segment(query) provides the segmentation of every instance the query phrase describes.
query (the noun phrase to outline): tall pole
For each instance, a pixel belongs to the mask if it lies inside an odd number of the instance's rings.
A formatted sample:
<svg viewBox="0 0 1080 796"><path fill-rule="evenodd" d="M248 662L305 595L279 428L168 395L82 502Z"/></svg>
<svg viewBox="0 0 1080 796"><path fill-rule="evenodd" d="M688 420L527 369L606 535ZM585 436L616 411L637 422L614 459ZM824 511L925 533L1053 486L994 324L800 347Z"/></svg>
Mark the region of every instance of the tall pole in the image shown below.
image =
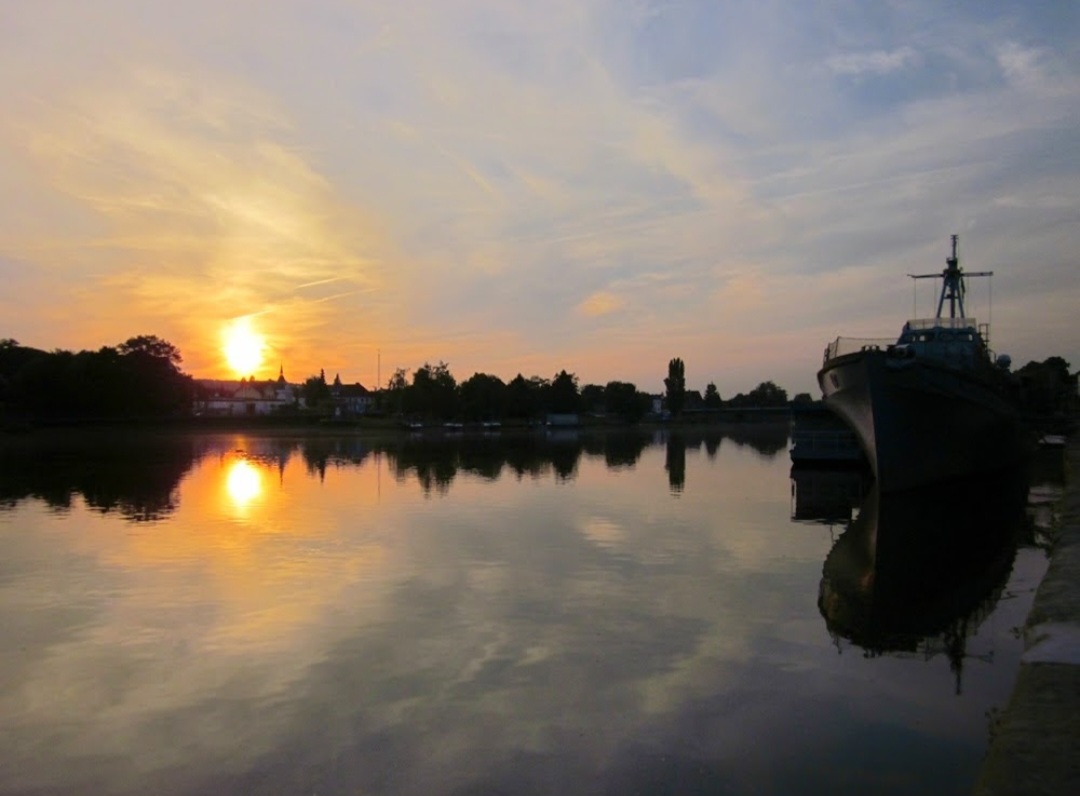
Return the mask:
<svg viewBox="0 0 1080 796"><path fill-rule="evenodd" d="M375 386L376 390L381 389L381 348L377 348L377 381Z"/></svg>

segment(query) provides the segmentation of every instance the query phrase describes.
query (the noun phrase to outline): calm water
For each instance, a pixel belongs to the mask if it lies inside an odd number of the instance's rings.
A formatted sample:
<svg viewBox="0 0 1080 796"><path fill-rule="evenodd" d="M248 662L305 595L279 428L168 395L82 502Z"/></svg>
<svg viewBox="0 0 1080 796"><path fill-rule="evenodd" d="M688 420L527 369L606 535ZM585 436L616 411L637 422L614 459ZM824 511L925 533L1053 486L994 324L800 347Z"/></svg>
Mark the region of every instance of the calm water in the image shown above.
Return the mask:
<svg viewBox="0 0 1080 796"><path fill-rule="evenodd" d="M1041 551L1012 541L1031 526L1022 488L985 484L948 495L925 493L896 504L868 493L858 473L791 473L784 433L739 439L715 434L583 436L563 434L429 440L234 435L5 441L0 451L0 794L14 794L716 794L963 793L969 791L986 745L990 718L1007 700L1021 651L1017 635L1046 564ZM939 518L980 540L950 547Z"/></svg>

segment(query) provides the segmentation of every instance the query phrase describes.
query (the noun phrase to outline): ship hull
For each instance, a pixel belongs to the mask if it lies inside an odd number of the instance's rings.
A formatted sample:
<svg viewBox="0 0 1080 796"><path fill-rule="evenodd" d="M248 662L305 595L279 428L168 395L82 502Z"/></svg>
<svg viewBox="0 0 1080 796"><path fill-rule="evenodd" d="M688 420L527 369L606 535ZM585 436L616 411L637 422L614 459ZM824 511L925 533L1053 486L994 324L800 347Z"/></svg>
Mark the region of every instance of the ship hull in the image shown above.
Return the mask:
<svg viewBox="0 0 1080 796"><path fill-rule="evenodd" d="M827 362L817 376L827 405L854 430L882 492L895 492L1012 466L1023 459L1026 447L1017 409L1002 387L967 372L927 362L896 359L875 348L841 356Z"/></svg>

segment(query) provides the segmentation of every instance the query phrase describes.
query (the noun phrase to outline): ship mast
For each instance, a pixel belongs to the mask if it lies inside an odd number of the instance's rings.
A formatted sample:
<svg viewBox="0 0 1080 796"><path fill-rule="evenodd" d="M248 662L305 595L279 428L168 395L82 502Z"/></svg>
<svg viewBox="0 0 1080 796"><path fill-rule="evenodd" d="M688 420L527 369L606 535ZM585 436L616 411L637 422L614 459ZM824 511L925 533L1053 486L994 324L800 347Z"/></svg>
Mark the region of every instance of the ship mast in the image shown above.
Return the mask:
<svg viewBox="0 0 1080 796"><path fill-rule="evenodd" d="M935 318L941 319L945 300L949 302L949 318L965 317L964 297L966 290L964 279L965 274L959 264L958 251L958 234L951 235L952 255L946 259L947 267L939 274L908 275L913 279L936 278L940 277L943 281ZM993 276L993 271L968 273L967 276Z"/></svg>

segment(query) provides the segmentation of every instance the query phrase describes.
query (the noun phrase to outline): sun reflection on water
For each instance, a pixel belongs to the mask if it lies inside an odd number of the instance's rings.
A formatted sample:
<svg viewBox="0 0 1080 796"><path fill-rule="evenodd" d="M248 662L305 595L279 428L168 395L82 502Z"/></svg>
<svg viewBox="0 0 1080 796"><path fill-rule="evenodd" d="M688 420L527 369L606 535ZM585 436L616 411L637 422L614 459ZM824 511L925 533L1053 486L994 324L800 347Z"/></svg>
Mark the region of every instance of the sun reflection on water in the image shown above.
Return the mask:
<svg viewBox="0 0 1080 796"><path fill-rule="evenodd" d="M226 478L226 490L234 506L240 510L246 509L251 503L259 497L262 491L261 476L257 468L244 459L238 459L232 463Z"/></svg>

